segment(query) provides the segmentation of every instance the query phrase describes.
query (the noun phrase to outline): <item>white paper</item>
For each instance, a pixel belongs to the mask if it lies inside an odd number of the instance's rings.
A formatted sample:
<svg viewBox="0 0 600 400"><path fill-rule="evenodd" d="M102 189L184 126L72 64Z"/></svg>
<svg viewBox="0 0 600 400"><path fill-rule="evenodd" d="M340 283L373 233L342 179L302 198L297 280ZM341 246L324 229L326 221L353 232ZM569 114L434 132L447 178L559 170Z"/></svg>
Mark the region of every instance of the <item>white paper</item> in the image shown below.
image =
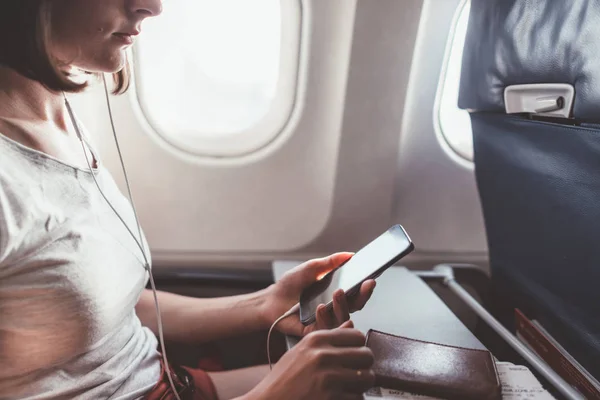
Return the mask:
<svg viewBox="0 0 600 400"><path fill-rule="evenodd" d="M553 396L545 390L538 380L528 368L524 366L520 366L509 363L502 363L496 363L502 388L503 399L514 400L526 399L545 400L554 400Z"/></svg>
<svg viewBox="0 0 600 400"><path fill-rule="evenodd" d="M523 366L518 366L511 363L503 362L497 362L498 373L502 387L502 396L503 400L555 400L553 396L546 391L528 368ZM398 391L380 388L373 388L364 395L365 400L399 399L404 400L439 400L435 398L421 395L416 395L405 392Z"/></svg>

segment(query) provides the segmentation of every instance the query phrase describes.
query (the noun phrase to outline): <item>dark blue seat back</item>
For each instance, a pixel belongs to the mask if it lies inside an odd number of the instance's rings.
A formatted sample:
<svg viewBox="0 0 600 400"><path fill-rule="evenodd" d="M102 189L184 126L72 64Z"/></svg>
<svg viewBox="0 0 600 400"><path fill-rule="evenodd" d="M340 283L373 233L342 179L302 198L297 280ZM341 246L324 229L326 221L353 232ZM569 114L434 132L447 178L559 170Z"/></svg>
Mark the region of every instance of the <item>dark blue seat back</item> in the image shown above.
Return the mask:
<svg viewBox="0 0 600 400"><path fill-rule="evenodd" d="M506 326L513 327L513 307L519 308L531 318L536 318L595 378L600 378L600 129L594 122L600 122L600 2L593 0L473 0L463 59L459 107L470 110L474 137L475 172L486 225L493 285L506 303L496 305L497 315ZM504 111L503 90L511 84L566 83L575 86L574 121L539 121L518 115L507 115Z"/></svg>

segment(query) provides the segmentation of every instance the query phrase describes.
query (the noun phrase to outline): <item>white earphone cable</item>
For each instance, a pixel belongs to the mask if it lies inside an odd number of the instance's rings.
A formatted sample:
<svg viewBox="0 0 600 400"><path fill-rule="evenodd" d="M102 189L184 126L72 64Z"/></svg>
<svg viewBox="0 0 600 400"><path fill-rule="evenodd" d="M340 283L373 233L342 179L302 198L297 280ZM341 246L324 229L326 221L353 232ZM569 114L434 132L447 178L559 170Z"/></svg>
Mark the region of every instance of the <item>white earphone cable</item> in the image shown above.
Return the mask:
<svg viewBox="0 0 600 400"><path fill-rule="evenodd" d="M267 354L269 366L272 371L272 364L270 348L270 344L271 336L272 332L277 325L283 320L296 313L299 311L299 304L297 304L294 306L275 321L270 328L268 333L267 340Z"/></svg>
<svg viewBox="0 0 600 400"><path fill-rule="evenodd" d="M112 130L122 169L124 176L129 198L138 230L139 240L136 237L127 224L108 199L102 190L97 180L87 154L83 137L76 120L72 109L64 93L63 95L68 113L75 130L81 143L87 164L96 186L106 202L127 230L139 248L144 259L144 263L143 267L148 273L153 294L158 327L159 341L161 346L164 365L171 388L177 400L181 400L174 383L171 375L169 365L164 339L164 334L160 308L158 300L156 287L151 267L150 266L143 243L141 227L136 208L134 204L133 198L126 169L124 163L117 136L113 118L108 88L104 74L102 76L109 115Z"/></svg>

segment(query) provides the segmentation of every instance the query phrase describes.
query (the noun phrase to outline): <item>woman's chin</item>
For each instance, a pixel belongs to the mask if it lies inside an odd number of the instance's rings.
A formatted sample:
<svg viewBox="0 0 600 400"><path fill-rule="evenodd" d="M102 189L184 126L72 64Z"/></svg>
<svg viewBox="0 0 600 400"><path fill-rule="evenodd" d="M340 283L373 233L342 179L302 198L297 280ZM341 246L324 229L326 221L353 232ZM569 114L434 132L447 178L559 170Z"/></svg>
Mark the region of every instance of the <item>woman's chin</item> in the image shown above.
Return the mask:
<svg viewBox="0 0 600 400"><path fill-rule="evenodd" d="M91 62L84 65L78 65L74 67L79 70L91 73L116 73L120 71L125 67L127 58L125 48L108 57L101 60L95 59L93 63Z"/></svg>
<svg viewBox="0 0 600 400"><path fill-rule="evenodd" d="M126 58L124 50L123 54L118 57L112 58L102 65L98 67L98 70L94 72L105 73L116 73L120 71L125 67L126 63Z"/></svg>

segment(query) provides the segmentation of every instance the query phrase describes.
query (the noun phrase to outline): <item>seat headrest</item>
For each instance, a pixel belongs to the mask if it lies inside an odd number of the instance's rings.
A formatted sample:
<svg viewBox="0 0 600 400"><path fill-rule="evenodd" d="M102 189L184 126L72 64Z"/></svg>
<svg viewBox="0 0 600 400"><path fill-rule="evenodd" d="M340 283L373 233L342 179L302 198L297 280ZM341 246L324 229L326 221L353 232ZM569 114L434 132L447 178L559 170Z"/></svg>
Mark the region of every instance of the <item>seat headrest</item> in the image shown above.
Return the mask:
<svg viewBox="0 0 600 400"><path fill-rule="evenodd" d="M568 83L575 87L574 117L587 120L600 120L600 0L471 0L471 9L463 57L459 101L460 108L478 111L504 111L504 89L509 85L540 83Z"/></svg>

